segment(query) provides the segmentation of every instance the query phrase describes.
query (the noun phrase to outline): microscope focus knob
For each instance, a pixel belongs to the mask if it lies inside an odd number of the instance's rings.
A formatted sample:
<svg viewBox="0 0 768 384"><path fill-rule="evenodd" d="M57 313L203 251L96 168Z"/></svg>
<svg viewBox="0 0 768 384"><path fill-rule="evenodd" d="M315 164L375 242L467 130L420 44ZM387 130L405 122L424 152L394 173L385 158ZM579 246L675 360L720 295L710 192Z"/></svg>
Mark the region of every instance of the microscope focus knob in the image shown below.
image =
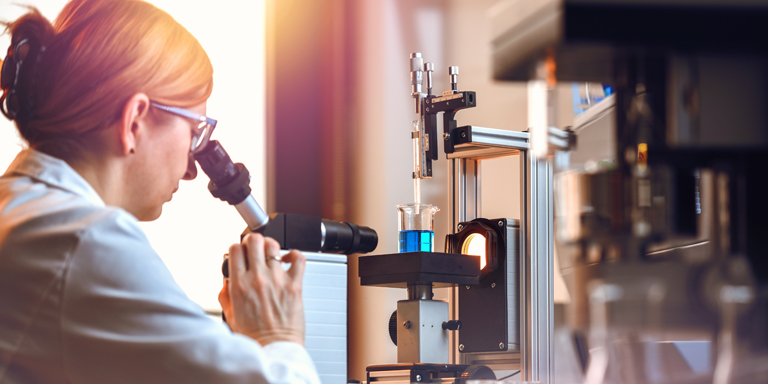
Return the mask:
<svg viewBox="0 0 768 384"><path fill-rule="evenodd" d="M389 333L391 341L393 342L396 347L397 345L397 310L395 310L392 314L389 321Z"/></svg>

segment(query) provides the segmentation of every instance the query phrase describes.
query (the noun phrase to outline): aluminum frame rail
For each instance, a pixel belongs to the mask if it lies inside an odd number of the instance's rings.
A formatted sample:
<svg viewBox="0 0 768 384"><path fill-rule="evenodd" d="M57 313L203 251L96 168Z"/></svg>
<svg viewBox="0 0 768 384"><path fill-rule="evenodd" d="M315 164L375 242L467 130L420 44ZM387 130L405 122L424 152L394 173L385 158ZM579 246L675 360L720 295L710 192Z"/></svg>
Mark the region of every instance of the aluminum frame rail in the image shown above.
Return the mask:
<svg viewBox="0 0 768 384"><path fill-rule="evenodd" d="M473 126L462 127L462 134L468 135L472 140L468 142L454 145L455 152L447 154L447 159L463 159L480 160L519 155L521 151L527 151L529 148L529 134L525 132L511 131Z"/></svg>
<svg viewBox="0 0 768 384"><path fill-rule="evenodd" d="M455 233L457 224L470 219L467 214L468 207L474 207L474 217L480 217L480 160L520 155L521 216L520 221L520 288L519 308L520 340L519 362L522 371L521 380L549 383L554 382L554 357L553 342L554 320L553 279L553 167L549 159L539 159L530 154L530 133L471 126L461 128L466 142L454 146L455 152L446 155L451 161L450 179L451 203L451 233ZM474 189L472 205L467 201L468 167L467 160L472 160L474 164L470 182ZM566 143L565 137L555 137L552 146L559 147ZM497 354L477 354L479 359L490 358ZM454 341L453 350L457 350Z"/></svg>

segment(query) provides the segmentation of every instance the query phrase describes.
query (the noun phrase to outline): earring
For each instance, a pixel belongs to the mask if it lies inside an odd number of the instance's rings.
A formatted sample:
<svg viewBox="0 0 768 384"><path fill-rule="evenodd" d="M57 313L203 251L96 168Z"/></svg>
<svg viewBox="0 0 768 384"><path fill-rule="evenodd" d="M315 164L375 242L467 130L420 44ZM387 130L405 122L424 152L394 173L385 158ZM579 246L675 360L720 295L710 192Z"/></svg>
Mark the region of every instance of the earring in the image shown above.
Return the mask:
<svg viewBox="0 0 768 384"><path fill-rule="evenodd" d="M135 151L132 147L130 150L130 154L135 154Z"/></svg>

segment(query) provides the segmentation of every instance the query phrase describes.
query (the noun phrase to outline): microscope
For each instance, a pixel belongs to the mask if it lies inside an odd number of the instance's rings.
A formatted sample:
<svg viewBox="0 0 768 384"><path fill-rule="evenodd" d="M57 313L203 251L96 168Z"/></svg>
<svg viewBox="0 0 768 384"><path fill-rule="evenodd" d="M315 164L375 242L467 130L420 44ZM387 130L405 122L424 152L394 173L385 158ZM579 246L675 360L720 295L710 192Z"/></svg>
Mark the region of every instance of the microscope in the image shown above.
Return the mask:
<svg viewBox="0 0 768 384"><path fill-rule="evenodd" d="M283 249L296 249L302 251L347 254L372 252L376 247L378 242L377 234L373 229L347 222L337 222L316 216L286 213L276 213L268 216L260 207L251 193L249 172L242 163L234 163L222 145L217 140L209 140L203 148L193 155L210 180L208 188L213 196L235 207L248 226L243 233L258 232L275 239ZM225 276L229 275L226 260L221 269Z"/></svg>
<svg viewBox="0 0 768 384"><path fill-rule="evenodd" d="M535 348L550 342L552 323L552 169L549 163L529 154L531 148L531 134L469 125L458 126L455 116L458 111L478 105L476 92L460 90L458 86L458 67L449 67L450 89L439 95L433 94L433 63L424 63L421 53L412 53L410 57L412 94L418 118L411 133L414 144L414 207L432 207L420 204L419 182L432 176L432 162L437 160L441 148L450 163L451 234L446 237L445 253L434 252L432 244L410 248L403 241L403 233L412 230L411 222L415 221L418 230L431 229L422 215L413 221L413 211L404 213L400 205L401 253L359 257L360 285L407 288L407 299L399 301L390 321L390 336L397 346L398 364L367 366L367 383L390 381L416 383L449 382L463 383L468 380L495 380L502 374L529 376L539 368L540 361L553 353L551 349ZM479 186L481 161L506 156L521 156L521 218L480 218ZM544 150L567 150L575 145L575 137L571 132L547 126L550 136ZM449 319L449 303L432 299L432 288L453 287L456 291L457 318ZM438 134L438 114L442 114L443 132Z"/></svg>

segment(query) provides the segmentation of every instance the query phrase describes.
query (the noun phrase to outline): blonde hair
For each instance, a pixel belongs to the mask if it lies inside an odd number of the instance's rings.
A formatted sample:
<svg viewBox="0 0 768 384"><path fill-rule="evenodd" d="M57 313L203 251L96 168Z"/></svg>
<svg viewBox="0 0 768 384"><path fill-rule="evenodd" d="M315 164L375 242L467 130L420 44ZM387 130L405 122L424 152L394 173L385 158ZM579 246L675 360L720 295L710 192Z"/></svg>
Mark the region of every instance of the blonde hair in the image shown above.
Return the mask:
<svg viewBox="0 0 768 384"><path fill-rule="evenodd" d="M146 2L138 0L71 0L62 10L53 25L35 9L8 25L12 38L11 48L24 39L34 39L42 48L35 64L30 60L24 65L35 65L34 70L28 70L32 79L24 83L29 88L17 91L30 103L29 114L15 118L16 125L23 138L33 147L61 158L71 157L89 134L118 122L126 101L139 92L146 93L151 99L163 104L185 107L197 105L205 101L211 94L213 68L207 55L197 40L167 13Z"/></svg>

